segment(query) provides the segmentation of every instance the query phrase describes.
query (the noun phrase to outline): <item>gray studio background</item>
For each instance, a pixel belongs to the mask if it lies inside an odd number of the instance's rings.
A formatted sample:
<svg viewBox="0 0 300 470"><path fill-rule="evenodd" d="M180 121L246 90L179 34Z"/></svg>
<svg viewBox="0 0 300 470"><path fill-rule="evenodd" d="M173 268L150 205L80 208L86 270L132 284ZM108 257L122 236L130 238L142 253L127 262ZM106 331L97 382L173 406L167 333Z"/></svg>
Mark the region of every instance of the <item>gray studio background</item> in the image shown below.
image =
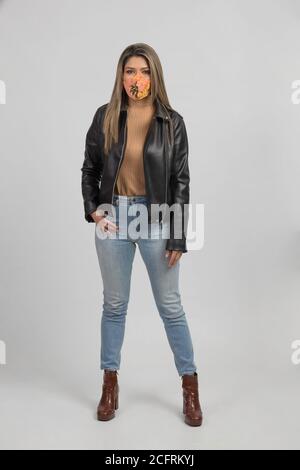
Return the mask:
<svg viewBox="0 0 300 470"><path fill-rule="evenodd" d="M0 449L184 449L299 448L300 418L300 366L291 362L291 343L300 338L299 271L300 267L299 186L300 105L291 102L292 83L300 78L300 0L221 0L129 2L86 0L1 0L0 5L0 79L6 83L6 104L0 104L1 201L1 306L0 339L7 344L7 364L0 367ZM110 99L118 57L127 45L134 42L149 42L161 57L170 102L185 118L190 143L191 202L204 204L204 248L184 254L181 260L181 295L193 337L205 423L202 428L191 428L183 423L181 385L161 320L155 306L148 277L138 249L135 258L120 375L120 407L114 420L99 424L94 417L103 374L99 373L100 319L102 311L102 283L94 242L94 225L85 222L80 186L85 136L96 108Z"/></svg>

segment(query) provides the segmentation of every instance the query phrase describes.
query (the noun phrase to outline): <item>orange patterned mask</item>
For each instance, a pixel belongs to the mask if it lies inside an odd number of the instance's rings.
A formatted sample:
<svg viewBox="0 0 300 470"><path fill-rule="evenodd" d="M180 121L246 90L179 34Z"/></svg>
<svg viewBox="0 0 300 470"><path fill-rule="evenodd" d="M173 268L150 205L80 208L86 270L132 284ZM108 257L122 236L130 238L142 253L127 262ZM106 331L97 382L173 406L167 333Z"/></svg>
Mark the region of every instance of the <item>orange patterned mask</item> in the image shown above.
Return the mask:
<svg viewBox="0 0 300 470"><path fill-rule="evenodd" d="M139 100L143 99L144 98L150 94L150 78L146 77L143 76L143 75L139 75L135 77L126 77L124 80L124 86L127 93L130 97L134 97Z"/></svg>

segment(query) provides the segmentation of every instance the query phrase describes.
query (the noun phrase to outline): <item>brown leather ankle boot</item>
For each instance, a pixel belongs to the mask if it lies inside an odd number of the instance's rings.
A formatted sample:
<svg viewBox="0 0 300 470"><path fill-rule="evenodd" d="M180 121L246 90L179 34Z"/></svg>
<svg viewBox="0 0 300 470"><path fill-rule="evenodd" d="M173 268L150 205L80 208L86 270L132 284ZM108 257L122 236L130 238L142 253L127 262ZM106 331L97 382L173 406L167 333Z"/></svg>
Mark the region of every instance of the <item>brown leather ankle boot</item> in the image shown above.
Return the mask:
<svg viewBox="0 0 300 470"><path fill-rule="evenodd" d="M198 381L198 375L195 371L193 375L183 375L182 378L183 400L183 412L185 415L185 423L194 426L201 426L203 421L203 417L201 407L199 402Z"/></svg>
<svg viewBox="0 0 300 470"><path fill-rule="evenodd" d="M117 377L118 373L116 370L106 370L105 368L103 375L102 395L97 409L97 417L99 421L104 421L109 420L115 417L115 410L118 409L119 388L118 381Z"/></svg>

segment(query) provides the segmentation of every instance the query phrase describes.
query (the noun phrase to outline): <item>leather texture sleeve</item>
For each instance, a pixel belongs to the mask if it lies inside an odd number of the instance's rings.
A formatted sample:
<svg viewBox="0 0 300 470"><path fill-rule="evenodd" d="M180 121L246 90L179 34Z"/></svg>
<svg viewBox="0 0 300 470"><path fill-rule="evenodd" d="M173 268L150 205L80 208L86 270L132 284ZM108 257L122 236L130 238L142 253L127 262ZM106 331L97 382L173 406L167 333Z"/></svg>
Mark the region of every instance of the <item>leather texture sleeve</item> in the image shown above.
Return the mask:
<svg viewBox="0 0 300 470"><path fill-rule="evenodd" d="M174 127L174 141L173 156L171 170L172 204L177 203L180 207L181 211L170 212L170 238L167 240L166 249L182 251L183 253L187 253L186 237L189 215L189 207L184 208L184 204L189 204L190 196L190 177L188 157L189 155L189 146L187 133L183 117L178 112L175 116L173 123ZM178 235L175 231L175 226L179 228L179 235L182 234L178 239Z"/></svg>
<svg viewBox="0 0 300 470"><path fill-rule="evenodd" d="M81 184L84 207L84 215L87 222L94 222L94 221L90 214L94 212L99 205L99 185L102 177L103 167L103 154L102 150L103 146L103 133L101 127L101 107L97 109L91 124L86 135L84 157L84 161L81 170L82 174L81 179Z"/></svg>

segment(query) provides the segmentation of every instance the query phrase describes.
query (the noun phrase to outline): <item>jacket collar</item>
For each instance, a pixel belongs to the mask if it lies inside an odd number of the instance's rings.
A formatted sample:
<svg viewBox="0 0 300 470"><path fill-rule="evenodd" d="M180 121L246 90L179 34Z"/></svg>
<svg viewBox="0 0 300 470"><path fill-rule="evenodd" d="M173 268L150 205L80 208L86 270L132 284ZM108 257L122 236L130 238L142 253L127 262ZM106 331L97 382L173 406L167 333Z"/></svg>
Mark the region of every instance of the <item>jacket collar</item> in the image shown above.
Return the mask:
<svg viewBox="0 0 300 470"><path fill-rule="evenodd" d="M156 117L161 117L159 118L165 119L167 116L167 114L164 106L159 100L155 99L155 113ZM126 103L122 103L124 104L121 107L121 112L125 112L127 111L127 107Z"/></svg>

